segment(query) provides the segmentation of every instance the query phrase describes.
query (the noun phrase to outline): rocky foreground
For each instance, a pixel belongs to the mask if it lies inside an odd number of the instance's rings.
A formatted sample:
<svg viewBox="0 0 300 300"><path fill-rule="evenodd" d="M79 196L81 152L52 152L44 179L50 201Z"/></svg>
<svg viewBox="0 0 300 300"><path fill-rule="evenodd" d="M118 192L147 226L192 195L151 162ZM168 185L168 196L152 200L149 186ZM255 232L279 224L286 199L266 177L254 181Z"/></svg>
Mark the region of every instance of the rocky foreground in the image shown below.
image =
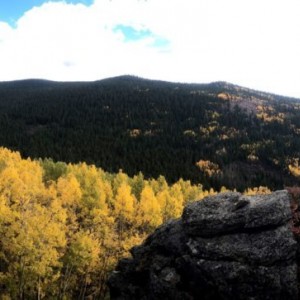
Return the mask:
<svg viewBox="0 0 300 300"><path fill-rule="evenodd" d="M180 300L189 299L264 299L298 299L297 263L296 259L297 245L291 230L291 214L289 194L285 191L278 191L269 195L251 196L244 196L238 193L223 193L188 205L183 212L181 219L171 221L161 226L140 246L135 247L131 250L132 258L121 260L110 278L109 283L112 300L127 299L151 300L164 299Z"/></svg>

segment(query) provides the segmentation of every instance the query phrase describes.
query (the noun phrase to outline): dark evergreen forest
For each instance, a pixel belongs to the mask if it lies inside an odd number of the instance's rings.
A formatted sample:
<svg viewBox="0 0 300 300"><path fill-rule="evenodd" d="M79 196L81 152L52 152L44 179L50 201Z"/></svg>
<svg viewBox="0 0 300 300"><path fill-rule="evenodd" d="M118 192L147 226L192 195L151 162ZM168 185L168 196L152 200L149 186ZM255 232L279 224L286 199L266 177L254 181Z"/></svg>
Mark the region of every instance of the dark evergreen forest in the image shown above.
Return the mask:
<svg viewBox="0 0 300 300"><path fill-rule="evenodd" d="M129 76L122 76L95 82L78 82L68 83L37 80L30 80L0 83L0 145L21 152L23 157L40 158L50 158L54 160L77 163L83 161L100 167L109 172L117 172L121 169L131 176L141 171L146 178L157 177L163 174L171 184L180 178L203 184L204 188L212 187L217 190L224 186L231 189L243 190L249 187L260 186L267 186L272 189L281 188L285 185L297 184L300 173L299 161L300 153L300 101L251 90L222 82L207 84L181 84L147 80Z"/></svg>

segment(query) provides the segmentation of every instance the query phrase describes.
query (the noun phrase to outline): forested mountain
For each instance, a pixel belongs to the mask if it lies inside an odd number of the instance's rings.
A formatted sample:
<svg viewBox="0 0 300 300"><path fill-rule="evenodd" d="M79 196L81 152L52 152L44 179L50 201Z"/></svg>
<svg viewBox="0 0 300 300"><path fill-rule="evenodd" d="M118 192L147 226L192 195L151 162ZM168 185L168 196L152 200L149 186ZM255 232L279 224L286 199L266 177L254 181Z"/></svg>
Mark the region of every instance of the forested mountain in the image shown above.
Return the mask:
<svg viewBox="0 0 300 300"><path fill-rule="evenodd" d="M152 81L130 76L122 76L94 82L55 82L40 80L30 80L0 83L0 145L19 151L24 157L41 158L49 157L56 161L93 163L109 172L116 172L120 169L132 176L140 171L148 178L164 175L170 184L180 178L203 184L205 188L219 189L223 186L240 190L255 186L267 186L273 189L297 183L300 172L299 162L300 152L300 100L293 99L251 90L223 82L207 84L184 84Z"/></svg>

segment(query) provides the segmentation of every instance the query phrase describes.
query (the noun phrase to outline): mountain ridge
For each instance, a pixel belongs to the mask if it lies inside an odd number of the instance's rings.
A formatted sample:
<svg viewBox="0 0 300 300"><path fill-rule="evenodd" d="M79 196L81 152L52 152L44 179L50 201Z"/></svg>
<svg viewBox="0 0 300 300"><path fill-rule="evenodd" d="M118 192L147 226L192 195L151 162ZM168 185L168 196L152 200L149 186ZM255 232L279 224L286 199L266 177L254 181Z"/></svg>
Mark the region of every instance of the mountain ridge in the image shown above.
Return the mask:
<svg viewBox="0 0 300 300"><path fill-rule="evenodd" d="M274 189L297 183L300 153L300 100L257 91L224 82L217 82L206 84L190 84L155 81L127 75L90 82L57 82L33 79L0 84L0 145L20 151L24 157L41 158L50 157L55 160L74 162L85 161L103 168L110 172L117 172L121 168L131 176L141 171L147 177L157 177L162 174L172 183L181 177L203 185L208 188L220 189L222 185L242 190L248 187L264 185Z"/></svg>
<svg viewBox="0 0 300 300"><path fill-rule="evenodd" d="M245 92L258 94L280 98L288 99L296 101L300 101L300 98L288 96L282 94L278 94L244 86L229 82L220 80L221 81L214 81L206 83L188 82L180 82L163 80L155 79L150 79L134 75L120 75L111 77L110 77L88 81L60 81L47 79L35 78L22 79L5 81L0 81L0 85L29 84L29 85L48 84L62 85L65 84L72 86L79 84L85 85L94 84L98 84L105 83L111 81L124 81L131 82L135 81L145 83L158 83L183 86L208 87L223 89L227 91L234 91L241 90Z"/></svg>

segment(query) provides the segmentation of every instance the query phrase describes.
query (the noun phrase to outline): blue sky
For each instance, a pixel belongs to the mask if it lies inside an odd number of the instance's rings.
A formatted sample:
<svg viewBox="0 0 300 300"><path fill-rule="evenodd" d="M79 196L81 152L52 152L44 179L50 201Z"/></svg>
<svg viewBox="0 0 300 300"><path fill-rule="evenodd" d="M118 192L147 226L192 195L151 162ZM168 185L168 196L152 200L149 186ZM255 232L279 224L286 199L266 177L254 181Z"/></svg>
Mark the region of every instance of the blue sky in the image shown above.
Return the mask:
<svg viewBox="0 0 300 300"><path fill-rule="evenodd" d="M16 21L27 11L34 7L39 6L46 2L48 2L44 0L0 0L0 21L8 22L11 26L15 26ZM66 3L71 3L75 4L80 3L87 5L91 5L93 1L94 0L65 0ZM58 2L61 0L50 0L53 2Z"/></svg>
<svg viewBox="0 0 300 300"><path fill-rule="evenodd" d="M300 98L300 17L300 0L158 0L53 0L49 1L37 0L0 0L0 81L30 78L39 78L68 81L79 80L95 80L125 74L129 74L154 79L182 82L200 82L225 81L260 90Z"/></svg>
<svg viewBox="0 0 300 300"><path fill-rule="evenodd" d="M119 24L116 27L115 25L114 31L116 32L121 31L125 38L125 41L136 41L152 36L152 32L148 29L142 29L138 30L131 26Z"/></svg>
<svg viewBox="0 0 300 300"><path fill-rule="evenodd" d="M114 27L114 32L121 32L124 37L124 41L127 42L133 42L140 41L149 38L151 38L153 42L148 45L154 47L159 48L164 48L168 46L169 46L169 41L165 38L156 35L148 29L137 29L131 26L120 24L119 24Z"/></svg>

